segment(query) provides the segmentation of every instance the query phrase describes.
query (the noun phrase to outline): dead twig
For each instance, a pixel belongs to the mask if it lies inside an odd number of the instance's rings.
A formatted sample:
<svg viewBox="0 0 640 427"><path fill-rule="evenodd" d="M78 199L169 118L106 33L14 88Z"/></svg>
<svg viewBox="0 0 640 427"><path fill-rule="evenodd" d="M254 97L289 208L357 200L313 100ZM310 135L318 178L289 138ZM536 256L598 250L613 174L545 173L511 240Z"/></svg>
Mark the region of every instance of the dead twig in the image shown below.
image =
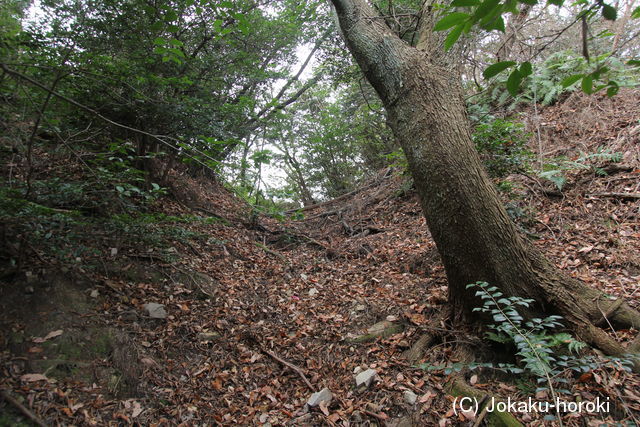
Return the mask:
<svg viewBox="0 0 640 427"><path fill-rule="evenodd" d="M47 427L47 425L35 415L35 414L22 404L3 390L0 390L0 396L6 401L12 405L35 424L42 427Z"/></svg>
<svg viewBox="0 0 640 427"><path fill-rule="evenodd" d="M590 197L608 197L612 198L629 199L640 199L640 193L627 193L609 192L605 192L603 193L597 193L589 194Z"/></svg>
<svg viewBox="0 0 640 427"><path fill-rule="evenodd" d="M300 376L307 386L312 392L317 392L313 386L307 378L302 369L295 365L281 358L274 353L270 351L265 349L260 346L260 350L264 353L285 366L296 372Z"/></svg>

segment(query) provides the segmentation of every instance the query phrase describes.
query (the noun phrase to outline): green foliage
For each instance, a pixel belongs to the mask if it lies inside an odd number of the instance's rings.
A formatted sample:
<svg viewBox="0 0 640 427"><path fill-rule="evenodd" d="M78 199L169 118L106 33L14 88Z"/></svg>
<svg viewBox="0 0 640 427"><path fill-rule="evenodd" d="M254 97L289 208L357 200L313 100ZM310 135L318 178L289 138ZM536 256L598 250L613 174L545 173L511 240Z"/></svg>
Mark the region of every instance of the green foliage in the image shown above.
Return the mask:
<svg viewBox="0 0 640 427"><path fill-rule="evenodd" d="M255 113L268 101L270 85L288 75L290 64L295 62L295 45L316 35L318 29L310 24L317 14L307 2L268 2L259 6L253 2L241 0L214 2L207 0L174 0L150 4L140 0L41 1L41 12L36 22L22 28L14 38L21 46L4 59L29 77L47 86L58 75L65 76L58 82L58 91L120 124L164 137L165 144L118 127L110 129L109 136L114 139L133 140L142 152L177 151L198 158L200 164L225 158L247 132L246 128ZM55 100L50 104L56 118L66 127L82 129L95 118L83 111ZM41 91L29 89L29 100L38 106L43 95ZM8 5L0 8L0 23L6 20Z"/></svg>
<svg viewBox="0 0 640 427"><path fill-rule="evenodd" d="M486 334L488 339L499 344L514 347L517 363L473 363L469 364L453 363L444 368L444 373L448 374L466 369L492 369L515 375L519 378L533 377L538 385L532 392L549 391L554 400L558 393L570 394L568 387L570 373L581 373L606 368L630 371L634 360L630 358L598 358L591 356L579 356L586 347L586 343L575 340L569 333L556 331L562 328L561 316L553 315L542 318L532 318L528 320L521 314L521 310L529 310L536 301L518 297L505 297L499 289L483 281L467 285L467 289L476 289L475 296L480 298L482 305L473 310L491 317L493 323L486 325L489 329ZM424 370L442 370L443 366L421 365Z"/></svg>
<svg viewBox="0 0 640 427"><path fill-rule="evenodd" d="M463 33L468 34L475 28L489 32L496 30L505 33L504 15L518 15L521 9L519 4L532 5L537 5L539 0L510 0L503 2L499 0L455 0L447 6L441 7L440 19L434 24L434 31L441 31L450 30L444 42L444 46L446 50L450 49ZM611 61L607 53L604 58L600 56L586 73L574 74L566 82L567 86L581 80L581 88L585 93L590 94L606 88L608 96L613 96L618 92L620 85L611 72ZM520 93L522 81L533 74L532 63L524 62L519 65L514 61L502 61L489 65L483 72L484 79L489 79L508 69L513 68L506 80L501 82L500 86L505 86L509 94L515 97ZM617 6L612 6L601 1L593 4L587 1L579 1L572 4L574 15L573 24L581 19L585 26L591 21L597 20L598 10L605 20L615 21L618 15ZM545 5L561 7L565 4L565 0L547 0ZM585 40L584 55L588 62L587 40ZM603 32L596 37L608 37L611 32ZM637 19L637 10L631 14L632 19Z"/></svg>
<svg viewBox="0 0 640 427"><path fill-rule="evenodd" d="M475 103L489 103L507 106L507 110L513 110L522 103L536 102L545 105L553 104L562 94L576 89L576 83L582 81L581 85L588 85L591 92L607 88L609 96L615 95L620 87L631 87L640 84L640 70L632 67L626 66L624 62L607 54L595 58L591 61L587 61L582 55L570 50L552 53L545 61L534 68L528 63L524 63L507 76L503 76L499 73L517 64L513 61L499 62L488 67L485 71L485 78L493 77L489 92L485 96L476 98ZM594 82L603 78L598 85ZM518 78L511 77L517 72Z"/></svg>
<svg viewBox="0 0 640 427"><path fill-rule="evenodd" d="M561 191L566 183L566 172L574 170L584 170L589 171L597 175L603 176L607 174L605 170L601 165L604 163L616 163L622 161L622 154L613 152L609 149L600 148L598 152L589 154L585 153L581 153L579 157L574 160L570 160L563 158L559 158L554 161L545 164L542 171L538 172L538 176L542 178L547 179L555 184L557 188Z"/></svg>
<svg viewBox="0 0 640 427"><path fill-rule="evenodd" d="M524 124L501 119L495 119L485 123L479 124L472 136L477 149L481 156L490 175L494 177L503 177L512 173L526 170L532 154L525 148L530 135L524 131Z"/></svg>

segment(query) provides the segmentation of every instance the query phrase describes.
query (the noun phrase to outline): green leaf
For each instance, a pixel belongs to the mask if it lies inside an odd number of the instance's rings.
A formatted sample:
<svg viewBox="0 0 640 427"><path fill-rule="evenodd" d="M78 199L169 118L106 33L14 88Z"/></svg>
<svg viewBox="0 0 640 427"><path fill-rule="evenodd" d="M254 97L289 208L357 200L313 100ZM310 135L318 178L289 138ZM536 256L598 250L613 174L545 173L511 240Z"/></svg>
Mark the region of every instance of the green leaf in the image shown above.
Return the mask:
<svg viewBox="0 0 640 427"><path fill-rule="evenodd" d="M507 81L507 88L510 94L515 97L519 93L520 85L522 80L522 76L518 70L516 68L510 75Z"/></svg>
<svg viewBox="0 0 640 427"><path fill-rule="evenodd" d="M519 70L520 74L524 77L528 76L532 74L532 64L529 62L525 62L520 65Z"/></svg>
<svg viewBox="0 0 640 427"><path fill-rule="evenodd" d="M485 0L476 10L474 14L474 20L478 20L488 15L498 7L500 0Z"/></svg>
<svg viewBox="0 0 640 427"><path fill-rule="evenodd" d="M548 0L548 3L556 6L560 7L564 4L564 0Z"/></svg>
<svg viewBox="0 0 640 427"><path fill-rule="evenodd" d="M610 85L606 92L608 97L612 97L616 95L617 94L619 90L619 86L617 84L615 85Z"/></svg>
<svg viewBox="0 0 640 427"><path fill-rule="evenodd" d="M631 17L631 19L640 19L640 7L638 7L632 12Z"/></svg>
<svg viewBox="0 0 640 427"><path fill-rule="evenodd" d="M617 17L617 10L616 8L612 6L607 4L603 4L602 9L602 14L604 18L608 20L615 21Z"/></svg>
<svg viewBox="0 0 640 427"><path fill-rule="evenodd" d="M536 5L538 3L537 0L517 0L521 3L529 5Z"/></svg>
<svg viewBox="0 0 640 427"><path fill-rule="evenodd" d="M455 0L449 5L452 7L470 7L477 6L481 4L480 0Z"/></svg>
<svg viewBox="0 0 640 427"><path fill-rule="evenodd" d="M483 75L484 79L488 79L496 75L510 67L511 67L517 63L514 61L503 61L491 65L484 70Z"/></svg>
<svg viewBox="0 0 640 427"><path fill-rule="evenodd" d="M581 87L584 93L591 94L593 93L593 77L590 75L585 75L582 80Z"/></svg>
<svg viewBox="0 0 640 427"><path fill-rule="evenodd" d="M454 12L447 15L437 22L434 26L433 31L440 31L445 30L460 24L468 19L470 15L466 13L458 12Z"/></svg>
<svg viewBox="0 0 640 427"><path fill-rule="evenodd" d="M460 24L451 30L451 31L447 36L444 42L444 46L445 50L448 50L453 46L460 36L465 26L464 24Z"/></svg>
<svg viewBox="0 0 640 427"><path fill-rule="evenodd" d="M503 17L499 15L488 25L487 26L487 30L491 31L492 30L497 30L503 33L505 32L505 25Z"/></svg>
<svg viewBox="0 0 640 427"><path fill-rule="evenodd" d="M575 74L577 75L572 75L562 80L561 85L564 89L571 86L584 77L584 74Z"/></svg>
<svg viewBox="0 0 640 427"><path fill-rule="evenodd" d="M171 22L177 20L178 16L176 12L172 10L170 10L165 14L164 19L166 22Z"/></svg>
<svg viewBox="0 0 640 427"><path fill-rule="evenodd" d="M640 66L640 60L629 60L627 63L627 65L634 66Z"/></svg>

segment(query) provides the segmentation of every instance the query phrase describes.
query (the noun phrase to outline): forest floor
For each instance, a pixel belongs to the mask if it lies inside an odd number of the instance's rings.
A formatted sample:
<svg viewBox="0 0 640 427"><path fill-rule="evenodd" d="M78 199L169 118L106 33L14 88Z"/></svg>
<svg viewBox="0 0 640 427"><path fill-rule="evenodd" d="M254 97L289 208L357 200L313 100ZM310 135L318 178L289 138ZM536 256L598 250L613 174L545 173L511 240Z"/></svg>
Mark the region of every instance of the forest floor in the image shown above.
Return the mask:
<svg viewBox="0 0 640 427"><path fill-rule="evenodd" d="M447 310L447 280L409 179L394 170L384 170L350 195L303 210L304 219L282 221L255 215L223 187L207 179L170 174L170 193L152 206L153 222L114 230L99 225L74 230L79 243L94 250L60 261L35 243L22 240L3 224L8 254L19 250L24 255L18 268L0 276L0 387L6 399L0 399L0 425L27 424L27 413L49 425L388 425L476 425L474 415L453 412L453 398L444 388L449 375L442 369L424 369L451 363L453 345L463 343L481 354L491 345L466 331L450 331L415 364L402 355L426 330L427 322ZM549 182L527 175L513 175L501 195L516 223L556 265L585 282L640 309L640 93L626 90L613 99L575 94L537 115L527 114L536 161L567 156L558 162L567 180L561 192ZM563 413L563 425L597 425L640 420L640 376L605 366L569 379L567 400L611 399L609 413ZM517 400L549 397L536 392L532 379L470 373L465 378L477 388ZM326 387L333 393L332 403L311 408L305 405L311 394ZM51 174L73 171L42 150L36 151ZM374 368L377 374L370 386L355 387L356 372ZM550 425L542 413L515 414L526 425ZM622 154L619 162L583 155L603 148ZM378 338L366 330L377 324L388 332ZM615 339L631 339L637 331L617 331ZM144 304L163 304L153 319ZM449 329L444 322L435 328Z"/></svg>

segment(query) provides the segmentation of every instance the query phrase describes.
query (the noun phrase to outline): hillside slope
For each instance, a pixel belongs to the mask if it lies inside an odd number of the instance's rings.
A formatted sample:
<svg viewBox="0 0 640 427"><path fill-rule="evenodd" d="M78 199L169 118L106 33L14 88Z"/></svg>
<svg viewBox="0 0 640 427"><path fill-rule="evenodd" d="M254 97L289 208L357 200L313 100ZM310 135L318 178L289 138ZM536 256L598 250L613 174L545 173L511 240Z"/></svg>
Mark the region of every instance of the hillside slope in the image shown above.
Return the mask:
<svg viewBox="0 0 640 427"><path fill-rule="evenodd" d="M448 376L442 369L426 370L416 367L420 362L435 366L451 362L451 342L463 342L481 350L489 344L467 331L450 331L446 323L430 324L430 320L446 315L446 277L409 180L397 170L384 170L357 191L333 201L303 209L304 219L281 221L255 215L216 181L173 171L160 184L169 191L137 213L85 208L71 199L67 205L53 205L43 189L38 206L6 208L12 216L3 218L3 272L0 284L1 389L15 403L1 402L0 424L13 424L27 413L50 424L231 425L473 425L473 417L452 413L451 398L443 387ZM533 176L512 176L504 200L515 221L557 265L582 280L640 308L640 123L640 92L625 92L613 99L575 95L527 120L531 129L540 133L531 146L543 163L555 162L566 180L561 192L552 183ZM614 369L600 368L570 384L572 395L588 400L600 396L616 401L613 412L585 417L565 416L566 426L640 418L640 378ZM86 178L87 171L71 152L58 152L43 142L35 154L38 180ZM516 398L532 394L531 385L483 375L474 386ZM404 355L422 334L434 328L443 333L441 340L413 364ZM335 396L329 406L305 407L311 393L326 387ZM378 376L370 386L359 390L354 386L357 371L375 368ZM616 164L608 156L581 158L580 151L595 153L600 147L622 155ZM3 163L19 165L11 173L20 175L20 159L3 150ZM542 425L543 414L519 415L527 425ZM631 338L637 331L620 331L617 339ZM578 115L589 118L592 127L581 126ZM156 312L150 303L163 304Z"/></svg>

